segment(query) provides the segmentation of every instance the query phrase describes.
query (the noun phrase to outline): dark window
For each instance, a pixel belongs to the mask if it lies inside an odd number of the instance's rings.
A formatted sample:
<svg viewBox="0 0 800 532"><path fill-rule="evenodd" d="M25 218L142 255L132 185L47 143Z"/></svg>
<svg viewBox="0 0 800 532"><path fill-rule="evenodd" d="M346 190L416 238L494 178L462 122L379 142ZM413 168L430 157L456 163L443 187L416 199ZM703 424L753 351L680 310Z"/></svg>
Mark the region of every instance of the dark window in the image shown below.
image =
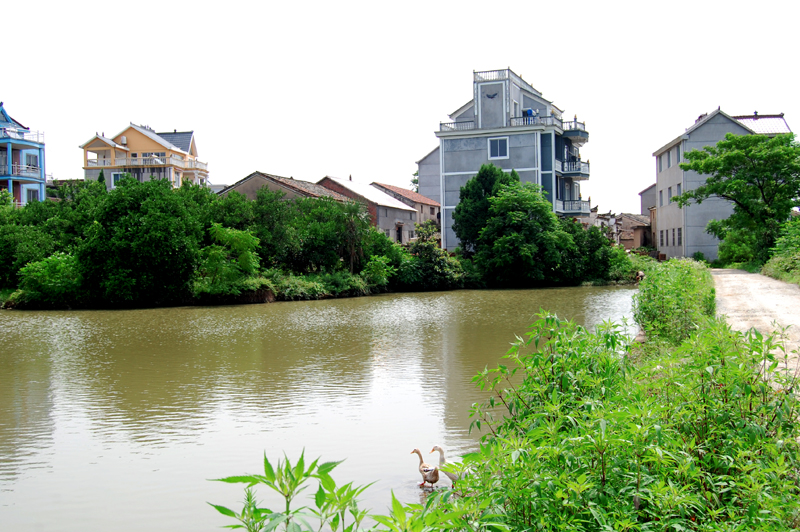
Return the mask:
<svg viewBox="0 0 800 532"><path fill-rule="evenodd" d="M660 246L664 247L664 231L662 230L659 231L660 235Z"/></svg>
<svg viewBox="0 0 800 532"><path fill-rule="evenodd" d="M660 191L659 192L659 206L663 206L663 190L662 190Z"/></svg>
<svg viewBox="0 0 800 532"><path fill-rule="evenodd" d="M682 186L683 185L679 184L677 186L677 191L676 195L678 195L678 196L682 194Z"/></svg>
<svg viewBox="0 0 800 532"><path fill-rule="evenodd" d="M676 163L679 163L681 159L681 148L680 144L676 146Z"/></svg>
<svg viewBox="0 0 800 532"><path fill-rule="evenodd" d="M677 231L677 245L680 246L682 245L682 228L678 228Z"/></svg>
<svg viewBox="0 0 800 532"><path fill-rule="evenodd" d="M672 236L673 238L672 243L673 241L673 246L676 245L676 232L674 228L672 231Z"/></svg>
<svg viewBox="0 0 800 532"><path fill-rule="evenodd" d="M669 187L668 190L668 200L670 204L672 201L672 187Z"/></svg>
<svg viewBox="0 0 800 532"><path fill-rule="evenodd" d="M499 158L508 158L508 138L497 138L495 139L489 139L489 147L490 151L489 156L490 159Z"/></svg>
<svg viewBox="0 0 800 532"><path fill-rule="evenodd" d="M434 207L430 207L430 215L434 215L435 213L435 209Z"/></svg>
<svg viewBox="0 0 800 532"><path fill-rule="evenodd" d="M667 168L670 168L672 164L671 161L671 151L668 151L667 154Z"/></svg>
<svg viewBox="0 0 800 532"><path fill-rule="evenodd" d="M661 172L662 170L662 157L660 154L658 157L658 171Z"/></svg>

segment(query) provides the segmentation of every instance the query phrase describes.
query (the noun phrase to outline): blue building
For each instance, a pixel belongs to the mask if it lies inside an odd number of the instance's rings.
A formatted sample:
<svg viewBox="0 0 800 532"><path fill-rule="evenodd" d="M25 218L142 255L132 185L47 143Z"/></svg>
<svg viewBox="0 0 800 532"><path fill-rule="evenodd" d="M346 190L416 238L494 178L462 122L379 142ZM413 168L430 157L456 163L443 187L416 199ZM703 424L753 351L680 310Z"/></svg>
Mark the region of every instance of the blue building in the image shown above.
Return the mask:
<svg viewBox="0 0 800 532"><path fill-rule="evenodd" d="M0 101L0 189L6 189L12 194L15 204L21 207L31 201L44 200L46 183L45 170L45 146L43 133L31 130L9 116Z"/></svg>
<svg viewBox="0 0 800 532"><path fill-rule="evenodd" d="M589 216L591 207L589 201L583 200L580 184L591 176L589 162L581 160L580 149L588 140L589 135L583 122L562 117L562 111L524 80L509 69L473 73L473 98L449 115L452 122L442 123L436 133L440 145L418 162L419 193L441 203L443 248L454 249L459 243L452 229L454 211L459 201L460 188L477 173L482 164L491 163L507 172L516 170L522 181L539 184L551 202L555 213L564 216Z"/></svg>

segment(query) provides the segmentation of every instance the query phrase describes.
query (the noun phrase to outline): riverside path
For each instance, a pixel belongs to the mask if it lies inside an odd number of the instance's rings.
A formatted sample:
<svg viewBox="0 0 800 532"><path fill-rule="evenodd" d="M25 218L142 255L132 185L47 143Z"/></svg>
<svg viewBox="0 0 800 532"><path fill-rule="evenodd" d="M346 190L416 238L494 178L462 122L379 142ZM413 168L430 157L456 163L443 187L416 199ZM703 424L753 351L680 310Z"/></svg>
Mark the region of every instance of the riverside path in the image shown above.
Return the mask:
<svg viewBox="0 0 800 532"><path fill-rule="evenodd" d="M727 322L734 330L745 331L753 327L763 334L771 333L776 328L775 323L783 327L789 326L786 350L789 355L787 370L796 371L799 361L797 351L800 347L800 287L770 278L766 276L733 269L712 269L716 292L717 314L726 316Z"/></svg>

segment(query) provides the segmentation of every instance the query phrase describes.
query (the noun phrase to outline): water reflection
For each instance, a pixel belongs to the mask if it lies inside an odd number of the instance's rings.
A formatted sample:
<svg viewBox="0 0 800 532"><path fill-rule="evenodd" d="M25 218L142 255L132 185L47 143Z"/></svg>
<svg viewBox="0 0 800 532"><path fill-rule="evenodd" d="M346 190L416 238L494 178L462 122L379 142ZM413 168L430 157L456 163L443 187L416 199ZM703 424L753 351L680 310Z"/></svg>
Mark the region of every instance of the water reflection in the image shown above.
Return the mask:
<svg viewBox="0 0 800 532"><path fill-rule="evenodd" d="M112 524L115 530L210 528L227 523L204 506L204 501L232 504L241 498L240 488L205 481L209 478L256 471L263 452L276 459L284 450L293 460L304 446L309 456L347 460L337 471L336 478L361 484L377 481L365 494L366 506L385 510L391 489L406 503L420 500L414 447L425 451L440 443L453 458L474 448L476 435L468 435L468 408L481 397L470 379L485 366L495 365L517 333L521 335L541 307L593 327L605 318L617 319L630 312L631 289L611 287L525 291L465 291L237 307L185 308L108 312L0 312L4 351L0 355L0 514L11 530L106 530ZM38 511L44 500L50 512Z"/></svg>

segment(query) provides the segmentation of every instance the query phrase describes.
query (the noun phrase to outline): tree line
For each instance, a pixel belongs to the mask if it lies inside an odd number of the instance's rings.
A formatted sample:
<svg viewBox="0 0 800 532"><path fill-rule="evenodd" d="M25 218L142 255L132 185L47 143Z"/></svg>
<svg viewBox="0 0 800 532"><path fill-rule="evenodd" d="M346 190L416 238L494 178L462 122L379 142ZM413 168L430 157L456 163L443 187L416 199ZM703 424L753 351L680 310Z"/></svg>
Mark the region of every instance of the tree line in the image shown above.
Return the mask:
<svg viewBox="0 0 800 532"><path fill-rule="evenodd" d="M438 227L432 222L417 226L418 238L407 246L399 246L373 227L364 205L355 201L342 203L326 198L285 199L283 194L263 187L253 201L234 191L221 197L204 187L188 184L174 190L168 181L154 179L146 182L124 177L110 192L100 181L78 181L58 186L50 200L14 208L9 195L0 191L0 299L18 308L137 307L199 303L242 302L252 295L270 292L282 300L362 295L388 290L403 291L436 290L470 287L533 286L615 280L628 276L633 265L596 227L586 230L576 222L556 218L542 192L532 185L519 183L519 178L487 164L464 188L458 219L471 208L486 210L474 219L485 220L482 227L462 223L457 232L466 245L454 256L441 249L437 240Z"/></svg>

